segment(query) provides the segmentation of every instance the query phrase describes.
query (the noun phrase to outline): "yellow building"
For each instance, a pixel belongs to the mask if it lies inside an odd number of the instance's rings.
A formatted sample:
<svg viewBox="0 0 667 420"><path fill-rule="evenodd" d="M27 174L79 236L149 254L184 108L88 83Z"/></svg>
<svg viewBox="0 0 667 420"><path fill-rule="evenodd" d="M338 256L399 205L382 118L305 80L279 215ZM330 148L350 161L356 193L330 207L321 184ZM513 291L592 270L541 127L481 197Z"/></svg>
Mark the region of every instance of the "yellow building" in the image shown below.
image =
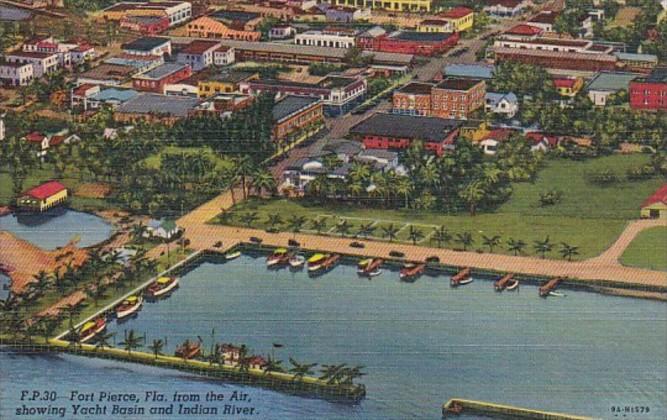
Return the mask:
<svg viewBox="0 0 667 420"><path fill-rule="evenodd" d="M451 24L453 31L457 32L461 32L472 28L474 23L474 11L470 8L459 6L461 7L456 7L444 12L438 14L439 18L446 20Z"/></svg>
<svg viewBox="0 0 667 420"><path fill-rule="evenodd" d="M65 186L56 181L50 181L33 188L26 192L17 199L17 204L19 208L42 212L65 202L68 197L68 192Z"/></svg>
<svg viewBox="0 0 667 420"><path fill-rule="evenodd" d="M562 78L554 79L554 84L558 92L561 96L572 97L576 96L579 91L583 88L584 82L582 78L579 77L575 78Z"/></svg>
<svg viewBox="0 0 667 420"><path fill-rule="evenodd" d="M206 98L223 93L228 93L237 92L239 89L239 85L243 82L259 79L259 73L254 72L236 71L231 71L229 72L224 72L213 76L206 80L200 80L198 83L198 94L200 98Z"/></svg>
<svg viewBox="0 0 667 420"><path fill-rule="evenodd" d="M445 33L452 32L452 24L448 21L444 19L427 19L420 22L417 26L417 31L422 32L432 32Z"/></svg>
<svg viewBox="0 0 667 420"><path fill-rule="evenodd" d="M641 207L641 218L663 219L667 218L667 184L665 184L660 188L651 196L645 200Z"/></svg>
<svg viewBox="0 0 667 420"><path fill-rule="evenodd" d="M432 6L432 0L332 0L331 3L336 6L357 7L362 7L376 9L383 9L391 11L402 11L409 12L430 11Z"/></svg>

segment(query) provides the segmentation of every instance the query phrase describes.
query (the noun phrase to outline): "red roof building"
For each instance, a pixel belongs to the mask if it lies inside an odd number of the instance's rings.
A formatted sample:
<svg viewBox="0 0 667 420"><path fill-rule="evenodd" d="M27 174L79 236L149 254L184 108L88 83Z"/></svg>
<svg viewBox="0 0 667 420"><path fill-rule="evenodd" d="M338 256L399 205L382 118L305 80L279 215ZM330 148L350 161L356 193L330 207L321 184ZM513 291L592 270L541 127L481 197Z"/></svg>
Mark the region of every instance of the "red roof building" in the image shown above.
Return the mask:
<svg viewBox="0 0 667 420"><path fill-rule="evenodd" d="M57 205L64 203L68 197L68 193L66 187L58 181L49 181L27 191L17 199L17 203L18 207L35 211L44 211Z"/></svg>
<svg viewBox="0 0 667 420"><path fill-rule="evenodd" d="M53 195L67 189L64 185L57 181L50 181L45 183L31 189L26 192L25 194L37 199L43 200Z"/></svg>
<svg viewBox="0 0 667 420"><path fill-rule="evenodd" d="M538 36L542 34L544 30L538 27L525 24L520 24L511 28L504 33L505 35L524 36L529 37Z"/></svg>
<svg viewBox="0 0 667 420"><path fill-rule="evenodd" d="M441 13L438 16L446 18L458 19L469 15L475 11L467 7L462 6L458 6L451 9Z"/></svg>
<svg viewBox="0 0 667 420"><path fill-rule="evenodd" d="M667 218L667 183L665 183L652 195L643 202L641 206L641 218Z"/></svg>
<svg viewBox="0 0 667 420"><path fill-rule="evenodd" d="M667 110L667 67L658 67L647 77L641 77L634 80L629 84L629 100L631 108L643 110Z"/></svg>

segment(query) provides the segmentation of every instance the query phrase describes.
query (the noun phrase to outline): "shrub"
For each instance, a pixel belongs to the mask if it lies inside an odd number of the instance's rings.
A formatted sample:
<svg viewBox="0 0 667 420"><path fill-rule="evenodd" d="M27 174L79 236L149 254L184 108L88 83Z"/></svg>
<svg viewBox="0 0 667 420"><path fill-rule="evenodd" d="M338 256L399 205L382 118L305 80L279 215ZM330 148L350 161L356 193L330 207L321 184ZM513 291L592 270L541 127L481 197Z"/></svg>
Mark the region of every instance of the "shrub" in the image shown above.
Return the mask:
<svg viewBox="0 0 667 420"><path fill-rule="evenodd" d="M598 171L585 173L586 180L592 184L600 186L609 186L614 184L618 182L619 180L618 176L612 171L608 169Z"/></svg>
<svg viewBox="0 0 667 420"><path fill-rule="evenodd" d="M541 207L551 206L556 204L560 202L562 198L562 191L558 190L552 190L540 193L539 203Z"/></svg>
<svg viewBox="0 0 667 420"><path fill-rule="evenodd" d="M640 167L629 168L626 172L626 177L628 181L635 181L649 179L655 175L655 168L650 165L638 166Z"/></svg>

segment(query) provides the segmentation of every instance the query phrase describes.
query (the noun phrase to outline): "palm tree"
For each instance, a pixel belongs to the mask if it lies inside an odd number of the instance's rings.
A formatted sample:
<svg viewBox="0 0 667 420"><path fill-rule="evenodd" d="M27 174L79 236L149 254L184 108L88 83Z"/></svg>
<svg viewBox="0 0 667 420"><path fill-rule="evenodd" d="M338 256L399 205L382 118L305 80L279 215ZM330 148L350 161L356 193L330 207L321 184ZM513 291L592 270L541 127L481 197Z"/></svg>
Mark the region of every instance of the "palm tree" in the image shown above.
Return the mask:
<svg viewBox="0 0 667 420"><path fill-rule="evenodd" d="M240 348L239 349L239 356L238 367L240 372L246 372L249 370L250 364L250 357L248 357L249 351L249 350L245 344L242 344Z"/></svg>
<svg viewBox="0 0 667 420"><path fill-rule="evenodd" d="M354 379L367 375L362 370L365 366L354 366L356 367L342 369L340 373L342 377L340 383L347 385L352 385Z"/></svg>
<svg viewBox="0 0 667 420"><path fill-rule="evenodd" d="M289 229L294 235L302 230L303 227L306 221L306 217L304 216L292 215L288 220L288 225Z"/></svg>
<svg viewBox="0 0 667 420"><path fill-rule="evenodd" d="M36 281L30 284L31 288L35 290L38 295L42 295L49 287L51 284L52 276L45 271L41 270L33 277Z"/></svg>
<svg viewBox="0 0 667 420"><path fill-rule="evenodd" d="M554 244L550 243L550 239L548 235L543 241L536 240L533 247L536 252L540 253L542 258L546 258L546 253L551 252L553 248L553 245Z"/></svg>
<svg viewBox="0 0 667 420"><path fill-rule="evenodd" d="M362 224L359 226L358 235L367 239L370 235L371 236L376 229L375 225L374 227L374 222L371 222L366 224Z"/></svg>
<svg viewBox="0 0 667 420"><path fill-rule="evenodd" d="M323 217L321 218L317 217L319 218L314 218L311 222L311 224L312 228L316 230L317 234L321 234L321 233L327 226L327 219Z"/></svg>
<svg viewBox="0 0 667 420"><path fill-rule="evenodd" d="M500 245L501 236L500 235L496 235L491 237L485 235L481 235L483 236L483 244L489 248L489 252L493 254L493 250L496 246Z"/></svg>
<svg viewBox="0 0 667 420"><path fill-rule="evenodd" d="M313 369L318 363L306 364L302 364L290 357L289 360L293 367L289 369L289 372L293 374L293 380L297 380L302 381L305 375L313 375L314 373Z"/></svg>
<svg viewBox="0 0 667 420"><path fill-rule="evenodd" d="M567 258L569 260L567 261L572 261L572 257L579 255L578 248L580 247L576 246L572 246L566 243L562 242L560 251L559 251L563 258Z"/></svg>
<svg viewBox="0 0 667 420"><path fill-rule="evenodd" d="M462 244L464 249L462 250L467 251L468 246L472 245L474 242L474 240L471 233L469 232L464 232L456 235L456 237L455 241Z"/></svg>
<svg viewBox="0 0 667 420"><path fill-rule="evenodd" d="M74 304L68 303L62 308L68 318L69 329L74 331L74 318L81 313L83 305L79 304Z"/></svg>
<svg viewBox="0 0 667 420"><path fill-rule="evenodd" d="M267 357L267 361L264 370L266 375L270 372L284 372L284 368L282 366L282 361L277 359L272 358L270 355Z"/></svg>
<svg viewBox="0 0 667 420"><path fill-rule="evenodd" d="M335 231L339 233L343 237L350 233L351 227L352 227L350 223L347 219L343 219L343 220L337 223L335 227Z"/></svg>
<svg viewBox="0 0 667 420"><path fill-rule="evenodd" d="M468 204L470 215L473 216L476 214L476 210L478 205L483 199L486 193L483 183L479 180L468 183L464 189L460 191L459 195L462 200Z"/></svg>
<svg viewBox="0 0 667 420"><path fill-rule="evenodd" d="M240 178L242 189L243 196L244 200L247 199L248 192L247 185L247 178L253 173L254 167L249 155L244 155L235 159L234 160L234 168L236 172Z"/></svg>
<svg viewBox="0 0 667 420"><path fill-rule="evenodd" d="M128 332L126 332L124 341L118 344L124 347L128 354L131 354L132 350L143 347L143 341L145 337L140 336L136 333L134 329L132 329Z"/></svg>
<svg viewBox="0 0 667 420"><path fill-rule="evenodd" d="M106 347L111 347L109 340L116 334L114 333L103 333L96 336L96 341L95 349L102 349Z"/></svg>
<svg viewBox="0 0 667 420"><path fill-rule="evenodd" d="M144 237L144 235L147 231L147 227L142 223L140 222L136 224L134 224L131 228L131 234L133 241L142 241Z"/></svg>
<svg viewBox="0 0 667 420"><path fill-rule="evenodd" d="M397 194L403 195L404 201L404 208L408 209L409 205L410 195L412 192L414 187L411 179L406 176L401 176L398 180L395 186Z"/></svg>
<svg viewBox="0 0 667 420"><path fill-rule="evenodd" d="M417 245L415 244L422 239L423 239L424 235L422 231L416 228L412 225L410 225L409 230L408 236L411 241L412 241L413 245Z"/></svg>
<svg viewBox="0 0 667 420"><path fill-rule="evenodd" d="M162 351L164 347L165 343L162 339L154 339L151 345L148 346L148 347L154 355L156 360L160 355L163 355Z"/></svg>
<svg viewBox="0 0 667 420"><path fill-rule="evenodd" d="M514 240L513 238L509 238L507 242L508 249L511 253L512 251L515 257L516 256L520 253L522 253L526 246L525 242L521 240Z"/></svg>
<svg viewBox="0 0 667 420"><path fill-rule="evenodd" d="M241 215L240 220L244 223L247 228L250 228L255 221L257 221L258 217L258 216L257 212L248 212Z"/></svg>
<svg viewBox="0 0 667 420"><path fill-rule="evenodd" d="M264 190L272 192L276 189L276 183L271 172L264 168L255 170L252 175L252 183L258 195L262 196L261 195Z"/></svg>
<svg viewBox="0 0 667 420"><path fill-rule="evenodd" d="M390 242L392 242L397 238L397 234L400 229L396 227L393 223L385 227L384 225L382 228L383 232L382 237L384 238L388 238Z"/></svg>
<svg viewBox="0 0 667 420"><path fill-rule="evenodd" d="M267 219L267 223L270 225L271 229L276 229L276 226L279 225L283 224L283 220L280 214L275 213L273 214L269 214Z"/></svg>
<svg viewBox="0 0 667 420"><path fill-rule="evenodd" d="M440 249L443 243L448 244L452 240L452 236L449 232L445 227L446 226L440 226L434 229L434 233L432 237L431 236L431 241L435 241Z"/></svg>
<svg viewBox="0 0 667 420"><path fill-rule="evenodd" d="M320 380L327 381L327 384L332 384L336 382L339 377L339 373L345 368L346 364L341 364L339 365L322 365L322 368L320 369L321 375L319 378Z"/></svg>

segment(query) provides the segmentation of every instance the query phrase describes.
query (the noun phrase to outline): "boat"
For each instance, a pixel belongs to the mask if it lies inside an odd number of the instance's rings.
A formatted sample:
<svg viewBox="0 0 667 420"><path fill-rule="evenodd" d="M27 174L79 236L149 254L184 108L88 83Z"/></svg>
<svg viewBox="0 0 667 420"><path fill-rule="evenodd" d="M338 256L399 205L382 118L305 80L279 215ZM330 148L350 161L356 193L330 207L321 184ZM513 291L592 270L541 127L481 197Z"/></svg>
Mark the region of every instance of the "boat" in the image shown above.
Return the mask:
<svg viewBox="0 0 667 420"><path fill-rule="evenodd" d="M453 287L457 287L461 285L465 285L470 283L474 280L471 277L471 268L466 267L453 276L450 281L450 285Z"/></svg>
<svg viewBox="0 0 667 420"><path fill-rule="evenodd" d="M399 275L400 279L404 281L411 281L409 282L415 281L418 277L422 275L425 269L425 264L418 264L408 263L400 270Z"/></svg>
<svg viewBox="0 0 667 420"><path fill-rule="evenodd" d="M237 258L241 256L241 252L239 251L233 251L235 252L230 252L226 254L225 255L225 259L228 260L232 260Z"/></svg>
<svg viewBox="0 0 667 420"><path fill-rule="evenodd" d="M546 297L550 295L551 295L551 293L555 291L562 279L560 278L553 278L541 286L540 285L539 292L539 296L542 297Z"/></svg>
<svg viewBox="0 0 667 420"><path fill-rule="evenodd" d="M359 275L367 276L370 277L374 277L382 273L380 269L381 265L385 262L379 258L375 258L370 260L361 267L357 271Z"/></svg>
<svg viewBox="0 0 667 420"><path fill-rule="evenodd" d="M517 290L519 285L519 281L518 280L514 280L512 283L507 286L505 290L508 291L510 291Z"/></svg>
<svg viewBox="0 0 667 420"><path fill-rule="evenodd" d="M508 274L494 282L494 289L499 292L501 292L507 288L510 283L513 279L513 274Z"/></svg>
<svg viewBox="0 0 667 420"><path fill-rule="evenodd" d="M289 263L290 267L296 269L296 268L300 268L304 266L306 260L304 256L303 255L295 254L296 255L292 255L289 259Z"/></svg>
<svg viewBox="0 0 667 420"><path fill-rule="evenodd" d="M552 291L548 293L549 296L558 297L563 297L567 296L563 293Z"/></svg>
<svg viewBox="0 0 667 420"><path fill-rule="evenodd" d="M277 266L278 265L282 265L288 263L290 256L286 248L279 248L274 251L274 253L268 256L266 261L267 267Z"/></svg>
<svg viewBox="0 0 667 420"><path fill-rule="evenodd" d="M106 320L103 316L98 318L87 322L79 329L78 333L81 344L89 341L106 328Z"/></svg>
<svg viewBox="0 0 667 420"><path fill-rule="evenodd" d="M330 269L334 267L340 259L340 255L338 254L329 254L322 262L320 266L319 270L325 271Z"/></svg>
<svg viewBox="0 0 667 420"><path fill-rule="evenodd" d="M116 306L115 310L117 319L122 319L136 313L141 307L143 303L143 299L141 296L133 295L126 298L123 302Z"/></svg>
<svg viewBox="0 0 667 420"><path fill-rule="evenodd" d="M146 294L150 297L155 298L166 295L167 294L178 286L179 280L177 277L160 277L148 287Z"/></svg>
<svg viewBox="0 0 667 420"><path fill-rule="evenodd" d="M359 271L363 269L374 260L371 258L366 258L359 261L357 266Z"/></svg>
<svg viewBox="0 0 667 420"><path fill-rule="evenodd" d="M201 353L201 342L194 342L187 339L185 342L176 348L175 356L185 359L191 359L195 357Z"/></svg>
<svg viewBox="0 0 667 420"><path fill-rule="evenodd" d="M307 262L308 262L308 271L315 271L319 270L319 269L328 256L328 254L316 253L309 258Z"/></svg>

